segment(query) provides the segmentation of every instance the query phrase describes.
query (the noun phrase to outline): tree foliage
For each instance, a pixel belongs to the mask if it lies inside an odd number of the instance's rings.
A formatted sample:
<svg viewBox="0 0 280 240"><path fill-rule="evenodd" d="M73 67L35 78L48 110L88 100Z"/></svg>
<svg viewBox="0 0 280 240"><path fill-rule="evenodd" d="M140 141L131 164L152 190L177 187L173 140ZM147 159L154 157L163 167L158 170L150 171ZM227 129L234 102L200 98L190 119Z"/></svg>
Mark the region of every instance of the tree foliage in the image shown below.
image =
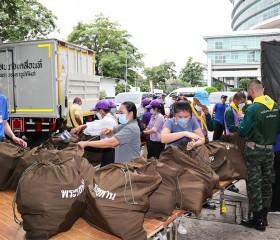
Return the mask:
<svg viewBox="0 0 280 240"><path fill-rule="evenodd" d="M106 99L106 97L107 95L105 90L101 90L100 93L100 97L99 98L100 100L105 99Z"/></svg>
<svg viewBox="0 0 280 240"><path fill-rule="evenodd" d="M239 87L246 91L247 91L247 86L250 80L250 78L242 78L239 82Z"/></svg>
<svg viewBox="0 0 280 240"><path fill-rule="evenodd" d="M123 92L129 92L131 87L129 86L131 85L127 85L125 89L125 84L119 84L119 83L116 85L115 92L116 95Z"/></svg>
<svg viewBox="0 0 280 240"><path fill-rule="evenodd" d="M217 81L213 84L213 88L214 86L218 91L222 91L224 87L224 84L222 82L218 81Z"/></svg>
<svg viewBox="0 0 280 240"><path fill-rule="evenodd" d="M206 69L203 65L202 63L193 61L193 57L189 57L187 62L184 68L182 68L179 74L179 77L181 80L191 84L193 86L200 85L203 83L199 82L203 79L203 71L207 70Z"/></svg>
<svg viewBox="0 0 280 240"><path fill-rule="evenodd" d="M142 80L140 81L139 82L140 91L142 92L150 92L151 90L149 84L150 83L146 80Z"/></svg>
<svg viewBox="0 0 280 240"><path fill-rule="evenodd" d="M208 87L204 89L209 93L207 94L209 94L213 92L218 92L218 89L214 87Z"/></svg>
<svg viewBox="0 0 280 240"><path fill-rule="evenodd" d="M57 18L53 13L40 3L35 0L2 0L0 4L0 40L4 42L10 42L26 40L44 38L50 33L57 29L55 22Z"/></svg>
<svg viewBox="0 0 280 240"><path fill-rule="evenodd" d="M244 90L241 88L233 88L229 90L232 92L240 92Z"/></svg>
<svg viewBox="0 0 280 240"><path fill-rule="evenodd" d="M92 49L96 52L96 74L99 75L108 76L121 79L126 79L126 70L127 72L127 78L128 82L133 81L138 75L136 70L144 66L142 59L143 55L138 50L129 40L131 37L126 30L122 30L120 26L117 22L112 22L102 14L96 15L92 23L85 23L79 22L74 28L67 38L67 41Z"/></svg>
<svg viewBox="0 0 280 240"><path fill-rule="evenodd" d="M152 80L153 82L154 87L158 88L162 88L163 86L166 90L166 82L167 80L176 78L176 72L174 68L176 66L174 62L168 62L166 61L161 64L160 65L144 69L144 73L146 76L148 80Z"/></svg>

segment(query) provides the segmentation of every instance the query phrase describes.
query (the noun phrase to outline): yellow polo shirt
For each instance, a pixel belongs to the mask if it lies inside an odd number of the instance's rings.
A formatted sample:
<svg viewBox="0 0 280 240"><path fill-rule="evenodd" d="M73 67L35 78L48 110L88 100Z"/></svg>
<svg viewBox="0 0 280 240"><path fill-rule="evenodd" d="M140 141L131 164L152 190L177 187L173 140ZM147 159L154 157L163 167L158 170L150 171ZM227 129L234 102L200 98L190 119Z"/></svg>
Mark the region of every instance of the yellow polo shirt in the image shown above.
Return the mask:
<svg viewBox="0 0 280 240"><path fill-rule="evenodd" d="M67 127L72 128L70 127L76 127L80 125L76 122L75 115L78 115L80 117L82 124L83 122L83 116L82 109L79 104L74 104L72 105L68 108L68 109L66 117L67 119ZM69 110L70 111L70 115L71 115L72 122L71 122L69 114ZM72 124L73 121L74 126Z"/></svg>

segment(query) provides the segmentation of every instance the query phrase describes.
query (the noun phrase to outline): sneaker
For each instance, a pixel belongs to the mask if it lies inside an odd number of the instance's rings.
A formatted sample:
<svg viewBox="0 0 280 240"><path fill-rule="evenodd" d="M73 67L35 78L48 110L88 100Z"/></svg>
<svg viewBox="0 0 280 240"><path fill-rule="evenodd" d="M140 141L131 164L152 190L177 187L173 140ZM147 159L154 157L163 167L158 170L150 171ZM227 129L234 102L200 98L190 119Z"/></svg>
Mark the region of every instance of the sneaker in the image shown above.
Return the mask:
<svg viewBox="0 0 280 240"><path fill-rule="evenodd" d="M227 190L237 193L239 192L239 190L233 183L231 186L227 188Z"/></svg>
<svg viewBox="0 0 280 240"><path fill-rule="evenodd" d="M216 205L215 204L211 204L207 202L205 203L204 203L202 207L207 209L214 210L216 209Z"/></svg>
<svg viewBox="0 0 280 240"><path fill-rule="evenodd" d="M177 229L179 234L185 235L186 233L187 235L187 229L181 224L183 223L179 223L178 229Z"/></svg>

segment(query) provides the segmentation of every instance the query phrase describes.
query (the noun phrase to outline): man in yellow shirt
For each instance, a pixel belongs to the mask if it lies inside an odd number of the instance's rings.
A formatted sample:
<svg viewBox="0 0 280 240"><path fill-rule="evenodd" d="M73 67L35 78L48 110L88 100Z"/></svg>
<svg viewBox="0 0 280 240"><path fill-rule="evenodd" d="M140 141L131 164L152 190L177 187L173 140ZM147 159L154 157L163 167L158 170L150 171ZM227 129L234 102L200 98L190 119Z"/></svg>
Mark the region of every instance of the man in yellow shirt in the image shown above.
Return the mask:
<svg viewBox="0 0 280 240"><path fill-rule="evenodd" d="M82 101L80 98L76 98L73 100L73 104L70 106L69 106L67 114L67 129L68 131L83 124L83 115L81 105L82 105Z"/></svg>

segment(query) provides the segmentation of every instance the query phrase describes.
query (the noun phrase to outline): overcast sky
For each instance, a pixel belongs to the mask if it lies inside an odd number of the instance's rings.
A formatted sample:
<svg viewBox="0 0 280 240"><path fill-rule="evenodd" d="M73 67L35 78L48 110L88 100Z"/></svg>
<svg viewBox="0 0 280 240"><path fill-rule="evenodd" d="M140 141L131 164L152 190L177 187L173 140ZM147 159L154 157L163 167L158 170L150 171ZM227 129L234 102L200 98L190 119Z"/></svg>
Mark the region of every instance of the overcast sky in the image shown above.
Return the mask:
<svg viewBox="0 0 280 240"><path fill-rule="evenodd" d="M195 60L203 63L207 63L206 56L203 52L206 48L206 43L202 37L232 31L230 26L232 6L229 0L129 0L38 0L55 14L58 18L57 24L60 29L60 34L51 35L60 39L65 39L75 25L80 21L87 23L91 21L95 15L101 12L113 22L117 22L121 25L122 29L127 30L132 36L131 42L138 48L140 52L145 54L144 60L146 67L158 65L165 60L170 61L174 61L177 65L176 69L179 70L184 66L189 56L192 56Z"/></svg>

